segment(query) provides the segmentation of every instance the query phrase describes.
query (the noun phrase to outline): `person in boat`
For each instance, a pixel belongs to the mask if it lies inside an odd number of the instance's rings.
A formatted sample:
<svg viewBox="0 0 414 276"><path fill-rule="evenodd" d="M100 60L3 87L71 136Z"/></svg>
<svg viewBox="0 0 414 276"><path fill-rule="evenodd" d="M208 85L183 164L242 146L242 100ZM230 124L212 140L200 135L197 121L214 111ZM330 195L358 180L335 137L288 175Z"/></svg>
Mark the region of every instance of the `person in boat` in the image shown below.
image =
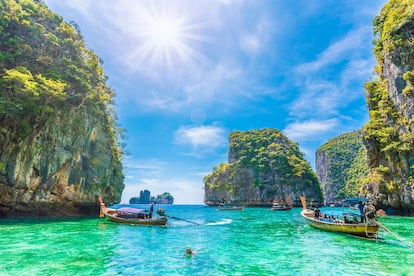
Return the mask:
<svg viewBox="0 0 414 276"><path fill-rule="evenodd" d="M320 220L326 222L332 222L328 215L324 214L321 214L320 216Z"/></svg>
<svg viewBox="0 0 414 276"><path fill-rule="evenodd" d="M353 222L354 224L358 224L359 223L357 219L357 217L353 216Z"/></svg>
<svg viewBox="0 0 414 276"><path fill-rule="evenodd" d="M321 215L320 211L318 207L316 207L314 211L314 218L319 219L320 215Z"/></svg>
<svg viewBox="0 0 414 276"><path fill-rule="evenodd" d="M197 254L197 251L192 251L190 247L187 247L187 248L184 254L182 255L188 258L192 258L193 255Z"/></svg>
<svg viewBox="0 0 414 276"><path fill-rule="evenodd" d="M152 202L150 208L149 213L149 217L151 220L152 216L154 209L154 202Z"/></svg>
<svg viewBox="0 0 414 276"><path fill-rule="evenodd" d="M349 224L347 223L351 223L350 222L347 216L344 216L344 223Z"/></svg>
<svg viewBox="0 0 414 276"><path fill-rule="evenodd" d="M365 217L365 204L361 201L359 201L358 204L358 208L360 212L361 222L362 223L364 223Z"/></svg>

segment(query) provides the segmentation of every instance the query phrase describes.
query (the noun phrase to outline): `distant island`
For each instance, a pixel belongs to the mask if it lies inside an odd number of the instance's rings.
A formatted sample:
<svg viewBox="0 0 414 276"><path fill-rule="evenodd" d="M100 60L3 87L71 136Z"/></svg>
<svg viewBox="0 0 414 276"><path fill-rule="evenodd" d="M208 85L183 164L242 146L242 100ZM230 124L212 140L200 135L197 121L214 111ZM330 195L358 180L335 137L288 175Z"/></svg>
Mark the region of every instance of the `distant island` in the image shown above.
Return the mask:
<svg viewBox="0 0 414 276"><path fill-rule="evenodd" d="M140 191L140 196L138 197L134 197L130 198L129 203L132 204L148 204L152 202L154 202L157 204L173 204L174 200L173 196L170 193L166 192L160 195L155 196L157 197L151 196L150 190L143 190L145 191Z"/></svg>

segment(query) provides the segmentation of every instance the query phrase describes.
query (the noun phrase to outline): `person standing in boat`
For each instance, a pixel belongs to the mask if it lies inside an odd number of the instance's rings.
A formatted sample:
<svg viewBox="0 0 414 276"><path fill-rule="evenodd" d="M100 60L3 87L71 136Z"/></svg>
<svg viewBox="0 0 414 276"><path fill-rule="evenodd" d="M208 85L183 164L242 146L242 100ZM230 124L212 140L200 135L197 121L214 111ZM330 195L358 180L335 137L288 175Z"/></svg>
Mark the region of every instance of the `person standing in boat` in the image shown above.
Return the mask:
<svg viewBox="0 0 414 276"><path fill-rule="evenodd" d="M365 219L365 204L361 201L359 201L358 204L358 208L360 212L361 222L362 223L364 223Z"/></svg>
<svg viewBox="0 0 414 276"><path fill-rule="evenodd" d="M150 208L149 213L149 217L151 220L152 216L154 209L154 202L152 202Z"/></svg>

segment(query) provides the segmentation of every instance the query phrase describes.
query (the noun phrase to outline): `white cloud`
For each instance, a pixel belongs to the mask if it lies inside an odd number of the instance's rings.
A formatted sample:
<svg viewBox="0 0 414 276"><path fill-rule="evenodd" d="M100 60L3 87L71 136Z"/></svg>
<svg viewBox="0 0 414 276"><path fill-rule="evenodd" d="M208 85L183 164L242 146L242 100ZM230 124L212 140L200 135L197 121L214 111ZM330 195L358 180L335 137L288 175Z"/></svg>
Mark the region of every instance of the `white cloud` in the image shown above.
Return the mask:
<svg viewBox="0 0 414 276"><path fill-rule="evenodd" d="M344 86L354 83L359 80L365 81L369 81L368 80L367 76L369 76L373 74L373 72L375 61L373 56L370 57L362 58L351 60L348 64L346 68L342 71L341 76L341 80ZM351 93L354 91L349 91L347 92ZM361 89L362 91L362 86Z"/></svg>
<svg viewBox="0 0 414 276"><path fill-rule="evenodd" d="M295 69L296 73L303 74L313 73L316 72L322 68L338 63L345 59L351 59L356 50L360 48L365 48L365 45L371 45L372 27L365 26L358 29L354 30L350 32L344 37L340 40L336 42L331 45L324 51L320 55L317 60L299 65Z"/></svg>
<svg viewBox="0 0 414 276"><path fill-rule="evenodd" d="M241 49L247 52L253 54L257 54L255 53L259 52L260 48L261 47L259 38L256 36L251 34L247 34L243 36L242 36L240 40L240 43Z"/></svg>
<svg viewBox="0 0 414 276"><path fill-rule="evenodd" d="M320 54L316 60L299 65L293 70L296 75L296 85L301 92L295 100L291 102L290 111L290 116L297 118L317 118L320 120L334 116L338 116L343 108L350 110L354 108L359 110L361 104L364 104L364 92L363 83L368 80L374 67L375 62L371 53L367 51L366 45L370 45L372 37L372 26L363 26L349 32L343 37L330 45Z"/></svg>
<svg viewBox="0 0 414 276"><path fill-rule="evenodd" d="M319 138L334 130L338 127L338 123L337 119L330 119L326 120L319 121L315 120L310 120L302 122L295 122L287 125L283 132L289 139L296 141L308 141L315 140L315 136Z"/></svg>
<svg viewBox="0 0 414 276"><path fill-rule="evenodd" d="M257 19L256 24L253 31L242 33L240 36L239 42L241 50L249 54L256 55L260 53L266 49L267 51L271 50L266 45L274 33L274 28L271 21L264 16L260 17L262 18Z"/></svg>
<svg viewBox="0 0 414 276"><path fill-rule="evenodd" d="M243 0L219 0L219 2L225 5L235 5L235 4L239 5L243 3L245 1Z"/></svg>
<svg viewBox="0 0 414 276"><path fill-rule="evenodd" d="M319 115L320 116L334 115L336 113L337 103L339 101L344 101L339 96L338 98L339 88L335 84L330 82L319 80L309 80L309 82L302 84L304 92L300 94L298 98L291 103L290 111L290 115L300 118Z"/></svg>
<svg viewBox="0 0 414 276"><path fill-rule="evenodd" d="M139 179L144 179L159 178L162 173L165 167L169 164L166 162L155 158L145 159L134 159L126 157L123 163L126 174L125 179L125 183L130 183Z"/></svg>
<svg viewBox="0 0 414 276"><path fill-rule="evenodd" d="M213 126L201 126L197 127L187 126L182 126L175 132L174 142L177 144L187 144L191 145L195 149L204 148L208 148L212 149L225 146L227 141L225 137L226 133L224 129L219 127Z"/></svg>
<svg viewBox="0 0 414 276"><path fill-rule="evenodd" d="M185 86L184 90L186 99L187 100L186 105L201 103L209 104L213 102L223 102L230 98L233 99L239 92L238 88L243 82L244 71L238 63L236 63L226 60L217 63L209 70L200 75L192 82L188 82ZM227 100L229 102L233 101Z"/></svg>

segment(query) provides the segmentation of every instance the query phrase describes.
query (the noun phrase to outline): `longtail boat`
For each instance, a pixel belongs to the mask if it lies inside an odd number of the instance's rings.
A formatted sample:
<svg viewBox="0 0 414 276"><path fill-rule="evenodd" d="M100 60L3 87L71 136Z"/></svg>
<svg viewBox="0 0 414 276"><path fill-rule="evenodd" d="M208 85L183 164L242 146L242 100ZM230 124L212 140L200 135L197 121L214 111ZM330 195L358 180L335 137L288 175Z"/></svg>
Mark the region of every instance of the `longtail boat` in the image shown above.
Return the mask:
<svg viewBox="0 0 414 276"><path fill-rule="evenodd" d="M292 209L292 206L287 204L283 204L273 203L271 209L273 211L287 211Z"/></svg>
<svg viewBox="0 0 414 276"><path fill-rule="evenodd" d="M370 218L366 215L361 223L361 217L359 214L351 213L352 212L346 213L342 212L338 216L324 214L316 215L315 210L311 210L306 208L305 198L301 197L303 209L301 213L302 217L304 218L306 223L315 228L320 229L325 231L343 233L366 238L372 239L377 238L378 230L380 226L375 220Z"/></svg>
<svg viewBox="0 0 414 276"><path fill-rule="evenodd" d="M244 205L240 206L231 206L223 205L219 205L217 208L218 211L240 211L244 210Z"/></svg>
<svg viewBox="0 0 414 276"><path fill-rule="evenodd" d="M100 217L106 217L107 220L118 223L134 224L139 225L156 225L165 226L167 223L167 218L165 214L165 209L158 209L156 213L160 216L155 218L151 216L147 210L140 209L127 207L123 207L118 209L108 208L103 201L101 197L99 197L100 207Z"/></svg>

